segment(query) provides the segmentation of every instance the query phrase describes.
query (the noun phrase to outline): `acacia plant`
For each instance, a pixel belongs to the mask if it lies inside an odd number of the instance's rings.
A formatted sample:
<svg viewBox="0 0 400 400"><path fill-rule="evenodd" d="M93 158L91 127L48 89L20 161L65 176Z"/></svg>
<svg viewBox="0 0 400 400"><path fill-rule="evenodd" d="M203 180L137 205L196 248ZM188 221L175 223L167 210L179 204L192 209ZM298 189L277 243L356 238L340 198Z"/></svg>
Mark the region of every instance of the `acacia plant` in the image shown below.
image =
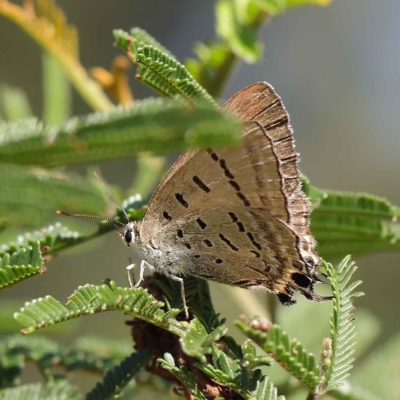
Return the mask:
<svg viewBox="0 0 400 400"><path fill-rule="evenodd" d="M65 250L95 239L114 229L112 222L101 222L91 235L74 231L58 223L43 228L41 224L59 209L82 213L104 213L111 201L93 178L70 173L64 167L79 163L91 164L131 157L137 157L137 169L133 191L142 195L128 198L122 202L132 220L141 220L152 187L162 176L166 160L159 155L191 147L229 146L238 142L241 128L239 122L219 109L219 97L238 60L253 63L262 59L262 45L257 38L257 30L263 23L289 8L310 3L325 5L330 0L217 0L215 4L216 32L212 41L195 45L196 58L181 63L153 37L139 27L127 32L117 29L112 34L122 53L114 62L112 71L97 67L89 74L79 61L77 32L52 0L24 0L22 7L8 0L0 0L0 15L14 22L43 48L44 103L42 120L32 116L24 90L3 85L1 90L0 153L0 227L5 232L19 232L17 239L2 245L0 255L0 289L7 289L1 302L0 399L68 399L155 398L170 399L180 396L190 399L311 399L326 398L354 400L399 398L400 393L393 377L394 365L398 352L397 339L390 342L372 362L367 357L349 378L354 359L354 345L358 341L358 354L366 350L377 332L377 321L366 311L357 312L359 333L356 338L353 300L363 293L355 292L360 283L351 279L357 267L347 254L363 254L388 250L400 250L399 231L396 221L400 210L382 198L358 193L343 193L315 188L304 176L303 187L313 206L311 229L318 243L318 252L325 260L342 259L336 266L324 261L320 269L331 289L333 300L316 315L313 326L302 324L308 305L298 305L298 312L286 321L281 306L270 300L263 316L254 316L250 310L236 322L236 328L248 338L241 344L229 334L225 319L218 314L211 300L207 281L185 278L186 298L192 316L189 321L184 318L179 284L160 276L147 277L141 288L119 287L110 279L92 283L83 282L67 299L56 299L43 293L43 297L17 306L4 300L19 282L32 278L32 286L62 255ZM48 327L58 325L61 332L65 321L104 311L123 312L129 320L132 334L125 343L108 338L83 336L68 346L48 337ZM156 92L153 98L135 101L128 84L127 69L130 62L136 65L136 79ZM85 396L71 381L72 370L76 377L84 371L102 376L99 383ZM88 115L71 117L70 92L71 84L94 112ZM43 377L39 383L26 383L21 376L28 361L34 364ZM308 338L302 344L284 331L291 331ZM17 333L12 316L24 327ZM124 218L118 208L112 218ZM305 346L321 349L312 354ZM276 324L278 317L284 327Z"/></svg>

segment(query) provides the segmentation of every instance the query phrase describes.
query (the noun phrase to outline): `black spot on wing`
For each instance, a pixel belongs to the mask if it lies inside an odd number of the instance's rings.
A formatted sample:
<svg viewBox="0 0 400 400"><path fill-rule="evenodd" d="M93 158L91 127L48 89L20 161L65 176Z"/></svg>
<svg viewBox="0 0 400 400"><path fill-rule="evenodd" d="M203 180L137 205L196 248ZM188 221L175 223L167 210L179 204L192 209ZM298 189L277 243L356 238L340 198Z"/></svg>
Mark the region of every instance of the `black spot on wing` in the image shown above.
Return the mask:
<svg viewBox="0 0 400 400"><path fill-rule="evenodd" d="M188 204L184 198L182 194L178 193L176 193L175 196L178 201L183 207L188 208L189 205Z"/></svg>
<svg viewBox="0 0 400 400"><path fill-rule="evenodd" d="M236 193L239 198L243 201L244 205L248 207L249 206L251 205L250 202L243 193L239 192Z"/></svg>
<svg viewBox="0 0 400 400"><path fill-rule="evenodd" d="M219 234L220 239L229 246L232 250L237 251L239 251L239 249L231 243L229 239L224 236L223 234Z"/></svg>
<svg viewBox="0 0 400 400"><path fill-rule="evenodd" d="M196 220L196 221L200 227L201 229L205 229L207 226L207 225L204 221L199 218L197 219Z"/></svg>
<svg viewBox="0 0 400 400"><path fill-rule="evenodd" d="M213 245L211 241L207 239L203 240L203 241L206 245L208 247L213 247Z"/></svg>
<svg viewBox="0 0 400 400"><path fill-rule="evenodd" d="M163 216L166 220L171 221L172 219L172 217L167 213L169 212L165 211L163 212Z"/></svg>
<svg viewBox="0 0 400 400"><path fill-rule="evenodd" d="M279 301L280 301L282 305L288 306L292 305L296 303L296 300L291 296L287 294L283 293L279 293L277 294Z"/></svg>
<svg viewBox="0 0 400 400"><path fill-rule="evenodd" d="M306 288L310 286L312 282L310 278L303 274L299 273L295 272L297 273L293 273L291 276L293 280L297 285L301 287Z"/></svg>
<svg viewBox="0 0 400 400"><path fill-rule="evenodd" d="M230 180L229 183L236 191L240 191L241 190L239 185L236 181L232 180Z"/></svg>
<svg viewBox="0 0 400 400"><path fill-rule="evenodd" d="M252 233L251 232L247 232L247 235L253 245L254 246L259 250L263 249L262 248L260 244L256 241Z"/></svg>
<svg viewBox="0 0 400 400"><path fill-rule="evenodd" d="M228 213L232 220L233 223L234 221L237 225L239 229L239 232L245 232L244 226L243 225L239 220L236 214L232 212L228 212Z"/></svg>
<svg viewBox="0 0 400 400"><path fill-rule="evenodd" d="M225 176L229 178L230 179L234 179L234 177L232 173L231 173L226 165L226 161L223 159L221 159L219 160L221 168L224 170Z"/></svg>
<svg viewBox="0 0 400 400"><path fill-rule="evenodd" d="M210 154L211 158L215 161L218 161L219 159L218 155L214 152L213 151L211 148L208 148L206 151Z"/></svg>
<svg viewBox="0 0 400 400"><path fill-rule="evenodd" d="M204 184L198 176L193 176L193 180L199 188L203 190L204 192L208 193L212 190L205 184Z"/></svg>
<svg viewBox="0 0 400 400"><path fill-rule="evenodd" d="M250 250L250 252L254 254L257 258L260 258L261 256L262 255L258 252L254 250Z"/></svg>

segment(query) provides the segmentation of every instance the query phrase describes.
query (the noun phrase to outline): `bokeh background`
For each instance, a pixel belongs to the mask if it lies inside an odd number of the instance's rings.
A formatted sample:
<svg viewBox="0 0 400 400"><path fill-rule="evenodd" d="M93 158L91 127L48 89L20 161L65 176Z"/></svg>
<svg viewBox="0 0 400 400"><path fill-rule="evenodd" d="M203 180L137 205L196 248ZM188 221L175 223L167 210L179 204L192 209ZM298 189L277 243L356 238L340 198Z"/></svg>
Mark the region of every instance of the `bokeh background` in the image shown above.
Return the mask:
<svg viewBox="0 0 400 400"><path fill-rule="evenodd" d="M336 0L328 7L306 7L295 9L275 18L260 31L259 36L264 44L264 59L257 65L239 64L224 93L224 100L240 89L257 81L265 80L272 84L281 96L291 116L298 151L301 155L301 169L316 187L348 191L364 192L381 196L396 204L400 204L400 135L400 89L400 2L393 0ZM214 1L208 0L137 0L58 0L70 22L78 27L80 34L80 55L84 67L100 66L108 68L115 56L122 53L113 44L112 29L119 28L127 30L135 26L143 28L169 49L181 60L193 56L192 47L195 42L206 40L214 35ZM81 283L98 283L105 277L110 277L122 285L126 284L125 268L130 254L114 232L97 241L75 249L49 262L47 275L24 282L1 296L28 299L50 294L62 301ZM370 309L383 324L383 337L387 338L400 329L399 307L400 253L386 253L355 258L360 268L356 277L363 280L364 298L357 300L357 307ZM29 95L35 114L41 116L41 49L18 28L7 20L0 19L0 81L23 88ZM83 319L80 328L87 332L126 337L129 329L122 324L126 318L117 312ZM131 184L135 165L134 160L103 163L98 167L108 181L126 188ZM219 285L212 285L218 310L232 318L240 313L239 301L235 304L225 296L218 297L221 291ZM131 79L136 99L148 96L151 92L133 79L134 73L132 68ZM86 104L74 93L74 114L84 114L91 111ZM75 167L78 172L85 172L85 167ZM79 222L61 221L72 226ZM95 222L84 223L94 229ZM54 215L54 222L62 220ZM234 291L235 295L240 296L241 291Z"/></svg>

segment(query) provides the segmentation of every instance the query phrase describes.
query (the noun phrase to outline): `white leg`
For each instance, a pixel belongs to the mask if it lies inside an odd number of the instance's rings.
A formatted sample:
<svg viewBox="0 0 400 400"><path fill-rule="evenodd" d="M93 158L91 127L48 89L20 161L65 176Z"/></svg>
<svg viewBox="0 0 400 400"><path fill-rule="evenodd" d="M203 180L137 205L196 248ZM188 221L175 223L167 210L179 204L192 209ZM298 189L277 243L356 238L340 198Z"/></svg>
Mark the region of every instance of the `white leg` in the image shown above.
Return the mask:
<svg viewBox="0 0 400 400"><path fill-rule="evenodd" d="M156 270L155 269L153 266L146 261L144 260L142 260L140 266L140 273L138 282L134 285L135 288L139 287L142 282L143 282L144 278L144 272L146 268L152 271Z"/></svg>
<svg viewBox="0 0 400 400"><path fill-rule="evenodd" d="M135 266L135 264L131 264L127 266L126 269L128 276L128 280L131 288L135 286L134 281L135 283L134 273L133 275L133 270Z"/></svg>
<svg viewBox="0 0 400 400"><path fill-rule="evenodd" d="M171 275L170 278L175 281L179 282L181 286L181 295L182 297L185 314L187 321L189 318L189 313L188 308L186 302L185 293L184 282L183 278Z"/></svg>

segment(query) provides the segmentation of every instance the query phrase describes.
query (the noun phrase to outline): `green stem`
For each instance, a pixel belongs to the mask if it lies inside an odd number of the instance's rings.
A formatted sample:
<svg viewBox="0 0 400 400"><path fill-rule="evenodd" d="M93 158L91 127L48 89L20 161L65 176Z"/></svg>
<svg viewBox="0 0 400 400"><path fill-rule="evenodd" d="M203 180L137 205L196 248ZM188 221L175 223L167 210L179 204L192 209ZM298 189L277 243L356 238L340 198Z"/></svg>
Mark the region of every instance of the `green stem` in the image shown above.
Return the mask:
<svg viewBox="0 0 400 400"><path fill-rule="evenodd" d="M239 59L233 52L230 48L226 56L224 61L218 69L214 72L212 77L207 80L201 79L201 83L204 85L203 81L208 83L205 86L207 90L215 99L220 97L225 86L227 81L235 67ZM256 16L250 25L256 30L260 28L264 21L269 20L269 14L261 11ZM204 72L206 72L206 68L204 68Z"/></svg>

